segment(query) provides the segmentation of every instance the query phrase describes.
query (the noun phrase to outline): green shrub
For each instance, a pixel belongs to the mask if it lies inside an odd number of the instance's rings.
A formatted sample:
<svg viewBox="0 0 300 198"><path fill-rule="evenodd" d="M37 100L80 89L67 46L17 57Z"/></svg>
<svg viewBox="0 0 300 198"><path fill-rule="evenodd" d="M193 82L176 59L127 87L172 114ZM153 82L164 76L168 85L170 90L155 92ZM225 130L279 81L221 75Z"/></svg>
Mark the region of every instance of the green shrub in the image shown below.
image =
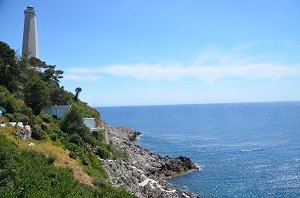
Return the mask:
<svg viewBox="0 0 300 198"><path fill-rule="evenodd" d="M14 109L15 109L17 105L16 106L16 101L12 94L5 88L7 87L0 86L0 106L1 106L5 108L7 112L12 113L14 113Z"/></svg>
<svg viewBox="0 0 300 198"><path fill-rule="evenodd" d="M52 155L51 155L47 158L47 162L49 165L53 164L56 159L56 156Z"/></svg>
<svg viewBox="0 0 300 198"><path fill-rule="evenodd" d="M69 139L69 142L73 143L79 146L83 145L83 142L81 137L76 133L75 133L71 135Z"/></svg>
<svg viewBox="0 0 300 198"><path fill-rule="evenodd" d="M83 165L86 166L90 164L88 157L85 155L84 155L80 157L81 160Z"/></svg>
<svg viewBox="0 0 300 198"><path fill-rule="evenodd" d="M99 147L96 149L96 153L100 158L105 159L109 159L111 156L110 152L105 149L101 147Z"/></svg>
<svg viewBox="0 0 300 198"><path fill-rule="evenodd" d="M12 120L15 122L23 122L24 125L26 125L30 122L30 118L27 116L23 114L19 113L14 113L13 116Z"/></svg>
<svg viewBox="0 0 300 198"><path fill-rule="evenodd" d="M104 131L102 130L95 130L97 131L92 131L92 136L98 140L104 140Z"/></svg>
<svg viewBox="0 0 300 198"><path fill-rule="evenodd" d="M47 133L41 129L38 125L34 125L32 128L32 138L38 140L45 140L47 137Z"/></svg>
<svg viewBox="0 0 300 198"><path fill-rule="evenodd" d="M13 114L7 113L5 113L4 116L5 117L9 119L11 121L13 118Z"/></svg>
<svg viewBox="0 0 300 198"><path fill-rule="evenodd" d="M70 135L76 133L80 135L82 137L87 134L89 133L89 129L85 126L83 122L83 118L78 108L72 106L71 110L66 114L62 120L60 125L63 132L67 133Z"/></svg>
<svg viewBox="0 0 300 198"><path fill-rule="evenodd" d="M57 141L58 139L58 135L54 133L53 133L49 135L50 139L53 141Z"/></svg>
<svg viewBox="0 0 300 198"><path fill-rule="evenodd" d="M80 183L74 179L72 169L60 168L55 167L49 163L49 157L47 157L31 150L21 150L11 141L4 136L0 135L0 179L1 183L0 188L0 197L79 197L92 198L96 197L119 198L125 198L134 197L134 196L122 189L115 189L108 184L103 186L102 188L94 188ZM100 176L98 182L100 186L101 181Z"/></svg>
<svg viewBox="0 0 300 198"><path fill-rule="evenodd" d="M69 156L70 158L75 159L77 158L77 154L75 152L71 151L70 150Z"/></svg>

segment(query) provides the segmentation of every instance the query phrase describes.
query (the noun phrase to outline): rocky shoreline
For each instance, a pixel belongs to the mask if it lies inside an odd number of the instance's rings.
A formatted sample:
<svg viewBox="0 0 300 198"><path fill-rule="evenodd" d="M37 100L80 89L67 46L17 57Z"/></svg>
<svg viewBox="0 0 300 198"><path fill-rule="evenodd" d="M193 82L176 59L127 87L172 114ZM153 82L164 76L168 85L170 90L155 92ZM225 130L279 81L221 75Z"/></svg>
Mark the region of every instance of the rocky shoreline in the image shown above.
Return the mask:
<svg viewBox="0 0 300 198"><path fill-rule="evenodd" d="M199 196L181 189L177 189L165 180L164 179L181 174L194 171L198 171L199 169L189 158L182 156L174 158L166 156L161 156L148 150L143 148L136 144L136 138L141 134L127 127L112 127L105 124L101 127L105 129L105 137L107 141L115 146L120 151L128 154L128 159L126 162L118 160L106 160L100 159L104 165L110 180L113 185L124 188L131 192L138 197L145 197L180 198L195 198Z"/></svg>

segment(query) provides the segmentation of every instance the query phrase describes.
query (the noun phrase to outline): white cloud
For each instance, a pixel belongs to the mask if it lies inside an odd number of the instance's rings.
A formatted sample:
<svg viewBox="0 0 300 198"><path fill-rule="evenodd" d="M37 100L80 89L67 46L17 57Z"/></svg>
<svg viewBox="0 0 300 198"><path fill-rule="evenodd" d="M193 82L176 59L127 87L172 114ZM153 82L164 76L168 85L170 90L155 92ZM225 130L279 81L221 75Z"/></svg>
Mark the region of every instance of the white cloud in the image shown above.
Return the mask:
<svg viewBox="0 0 300 198"><path fill-rule="evenodd" d="M300 64L290 64L274 63L270 61L270 56L264 59L260 56L255 57L243 56L239 53L239 47L227 53L220 53L216 51L211 51L200 54L192 64L188 65L180 63L158 64L141 63L128 65L124 64L111 65L99 67L77 68L70 69L64 79L75 80L97 80L100 75L110 75L128 77L143 80L149 80L153 81L162 80L173 80L185 78L193 78L198 79L206 83L212 83L217 80L228 77L239 77L247 79L263 78L264 79L276 79L291 76L300 76Z"/></svg>
<svg viewBox="0 0 300 198"><path fill-rule="evenodd" d="M67 80L78 81L97 81L99 78L100 77L96 75L86 74L79 74L75 72L76 73L71 73L64 75L64 77L63 78Z"/></svg>

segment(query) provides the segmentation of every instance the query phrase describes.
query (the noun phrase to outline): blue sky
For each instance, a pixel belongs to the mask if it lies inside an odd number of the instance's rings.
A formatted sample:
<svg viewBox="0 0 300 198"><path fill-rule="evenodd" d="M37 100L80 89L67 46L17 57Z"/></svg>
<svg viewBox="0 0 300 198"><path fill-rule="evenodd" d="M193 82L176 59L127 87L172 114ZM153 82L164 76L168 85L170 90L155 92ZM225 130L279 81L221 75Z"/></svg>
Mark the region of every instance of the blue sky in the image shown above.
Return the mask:
<svg viewBox="0 0 300 198"><path fill-rule="evenodd" d="M0 0L0 40L7 42L14 49L21 51L24 12L27 5L33 5L38 13L37 22L39 38L40 58L50 64L56 64L58 68L65 71L64 78L62 82L66 89L73 90L78 86L83 89L80 98L94 106L145 105L235 102L282 101L300 100L300 1L294 0L256 0L248 1L226 0L222 1L216 0L121 0L91 0L87 1L73 0L53 0L49 1L31 0Z"/></svg>

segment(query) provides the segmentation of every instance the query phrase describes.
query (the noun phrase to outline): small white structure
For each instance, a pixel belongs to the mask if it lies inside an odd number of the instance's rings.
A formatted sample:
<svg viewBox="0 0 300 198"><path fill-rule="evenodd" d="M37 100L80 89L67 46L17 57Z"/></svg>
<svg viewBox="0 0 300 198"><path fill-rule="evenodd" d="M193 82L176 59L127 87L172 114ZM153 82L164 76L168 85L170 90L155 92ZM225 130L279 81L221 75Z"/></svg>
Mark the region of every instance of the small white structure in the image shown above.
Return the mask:
<svg viewBox="0 0 300 198"><path fill-rule="evenodd" d="M66 112L70 111L71 107L71 105L54 105L56 106L47 107L42 109L43 112L49 115L56 116L58 118L63 118L66 113Z"/></svg>
<svg viewBox="0 0 300 198"><path fill-rule="evenodd" d="M0 118L2 115L2 111L0 109Z"/></svg>
<svg viewBox="0 0 300 198"><path fill-rule="evenodd" d="M24 126L22 122L7 122L9 123L4 123L0 124L0 128L7 126L11 126L16 127L24 128Z"/></svg>
<svg viewBox="0 0 300 198"><path fill-rule="evenodd" d="M87 127L91 130L89 131L96 131L100 129L100 127L99 129L96 125L96 119L94 118L83 118L83 121L86 126Z"/></svg>
<svg viewBox="0 0 300 198"><path fill-rule="evenodd" d="M9 123L4 123L0 124L0 128L8 126L11 126L20 128L24 128L29 131L31 132L31 128L30 125L26 125L24 126L23 122L7 122Z"/></svg>
<svg viewBox="0 0 300 198"><path fill-rule="evenodd" d="M8 123L10 126L17 127L24 128L24 126L22 122L10 122Z"/></svg>

